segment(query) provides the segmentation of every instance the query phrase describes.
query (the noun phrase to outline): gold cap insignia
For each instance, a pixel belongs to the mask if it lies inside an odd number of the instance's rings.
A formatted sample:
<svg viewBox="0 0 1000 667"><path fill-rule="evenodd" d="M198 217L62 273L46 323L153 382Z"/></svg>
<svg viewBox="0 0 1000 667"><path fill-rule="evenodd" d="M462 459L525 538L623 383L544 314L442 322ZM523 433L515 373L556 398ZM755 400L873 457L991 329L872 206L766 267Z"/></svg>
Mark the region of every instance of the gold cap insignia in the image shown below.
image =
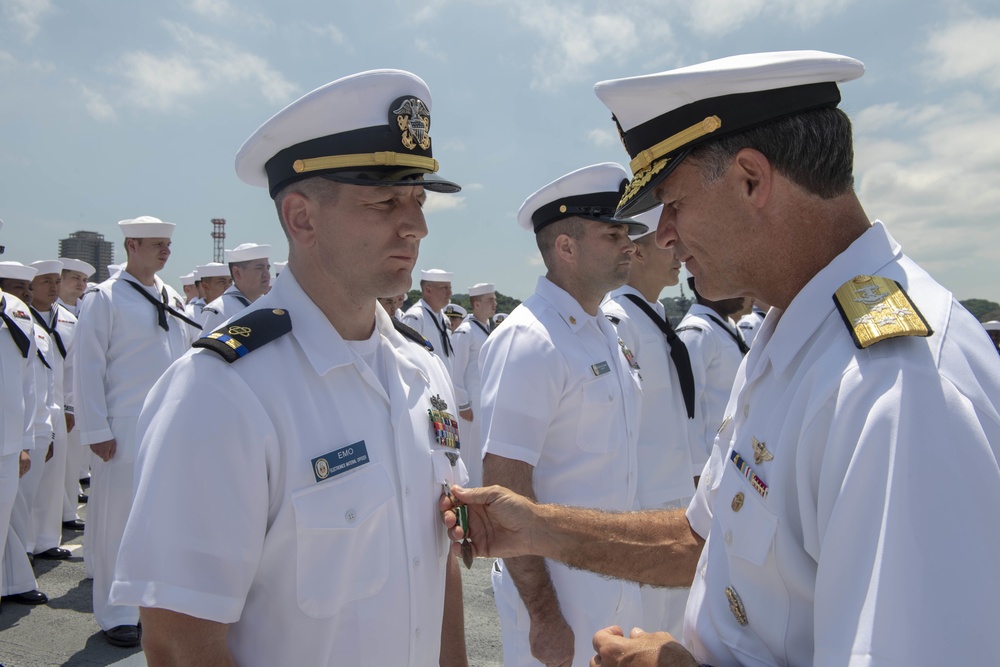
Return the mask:
<svg viewBox="0 0 1000 667"><path fill-rule="evenodd" d="M396 115L396 120L402 133L402 144L408 149L413 150L418 146L424 150L430 149L431 139L429 135L430 117L428 108L423 101L418 98L406 98L398 108L391 112Z"/></svg>
<svg viewBox="0 0 1000 667"><path fill-rule="evenodd" d="M841 314L850 331L857 347L863 349L885 339L903 336L929 337L933 332L922 315L899 284L892 280L877 276L859 275L845 283L835 292L834 299Z"/></svg>

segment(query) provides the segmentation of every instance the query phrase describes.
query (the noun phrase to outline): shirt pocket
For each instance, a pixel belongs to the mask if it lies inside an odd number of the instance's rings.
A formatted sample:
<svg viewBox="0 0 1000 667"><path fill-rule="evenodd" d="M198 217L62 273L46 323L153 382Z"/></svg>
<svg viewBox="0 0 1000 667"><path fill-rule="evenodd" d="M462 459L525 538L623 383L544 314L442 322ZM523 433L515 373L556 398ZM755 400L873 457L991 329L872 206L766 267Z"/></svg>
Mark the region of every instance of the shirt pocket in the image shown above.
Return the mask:
<svg viewBox="0 0 1000 667"><path fill-rule="evenodd" d="M388 577L389 535L388 503L396 495L388 475L382 464L371 464L341 480L320 484L292 494L296 528L296 576L297 598L300 609L310 617L323 618L335 615L346 604L375 595L382 589Z"/></svg>
<svg viewBox="0 0 1000 667"><path fill-rule="evenodd" d="M613 428L625 428L621 418L620 391L612 383L617 381L610 372L584 384L580 390L581 408L577 417L577 445L581 450L591 453L606 453L611 449Z"/></svg>
<svg viewBox="0 0 1000 667"><path fill-rule="evenodd" d="M736 557L757 566L764 566L772 550L779 518L768 509L764 500L733 465L730 463L724 466L714 504L716 516L722 529L722 538L726 546L726 551L731 558Z"/></svg>

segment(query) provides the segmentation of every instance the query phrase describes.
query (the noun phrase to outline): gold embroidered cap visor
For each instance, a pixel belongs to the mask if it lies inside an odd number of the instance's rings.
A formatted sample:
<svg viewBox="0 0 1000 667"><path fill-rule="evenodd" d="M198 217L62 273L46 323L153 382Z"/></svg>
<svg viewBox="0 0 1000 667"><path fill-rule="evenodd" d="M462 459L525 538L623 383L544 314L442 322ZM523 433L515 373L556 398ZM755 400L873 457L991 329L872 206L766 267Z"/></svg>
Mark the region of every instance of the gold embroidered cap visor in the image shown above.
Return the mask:
<svg viewBox="0 0 1000 667"><path fill-rule="evenodd" d="M841 98L837 83L860 77L865 69L861 62L845 56L815 51L791 51L734 56L656 74L599 82L594 92L611 111L629 157L632 177L617 207L616 217L624 219L636 216L657 206L653 191L697 146L796 114L816 109L837 107Z"/></svg>

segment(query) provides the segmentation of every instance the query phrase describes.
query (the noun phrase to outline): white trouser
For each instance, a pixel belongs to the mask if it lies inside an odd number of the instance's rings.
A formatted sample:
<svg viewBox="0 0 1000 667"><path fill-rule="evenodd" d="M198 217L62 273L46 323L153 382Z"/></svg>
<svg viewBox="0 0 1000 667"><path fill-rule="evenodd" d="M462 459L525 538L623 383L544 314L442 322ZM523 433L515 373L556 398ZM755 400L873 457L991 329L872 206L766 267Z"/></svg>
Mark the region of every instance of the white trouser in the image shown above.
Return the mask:
<svg viewBox="0 0 1000 667"><path fill-rule="evenodd" d="M0 592L5 596L37 590L37 583L27 553L33 552L35 532L31 510L44 469L44 458L47 451L46 447L33 449L30 453L31 463L29 471L18 480L17 490L10 517L10 524L4 549L3 560L3 582Z"/></svg>
<svg viewBox="0 0 1000 667"><path fill-rule="evenodd" d="M62 516L67 444L65 426L61 410L53 416L54 432L53 457L42 466L42 473L31 510L33 519L32 524L35 533L31 542L33 546L31 552L37 554L60 546L62 537ZM33 457L33 464L38 463L37 459ZM44 452L40 458L44 460Z"/></svg>
<svg viewBox="0 0 1000 667"><path fill-rule="evenodd" d="M80 441L79 432L76 428L67 435L67 445L64 484L65 488L62 516L62 521L72 521L80 518L78 514L78 498L82 491L79 481L82 477L80 471L87 465L89 448L84 447Z"/></svg>
<svg viewBox="0 0 1000 667"><path fill-rule="evenodd" d="M470 488L482 486L482 440L479 432L481 416L473 407L473 422L460 418L459 430L461 447L461 457L466 466L469 476L469 480L466 486Z"/></svg>
<svg viewBox="0 0 1000 667"><path fill-rule="evenodd" d="M137 448L136 437L137 417L110 418L110 426L116 441L116 453L110 461L105 462L95 456L92 461L91 480L86 525L86 535L90 545L90 552L93 575L93 603L95 618L104 631L120 625L136 625L139 619L138 608L109 604L110 589L113 581L116 560L132 502L135 457Z"/></svg>
<svg viewBox="0 0 1000 667"><path fill-rule="evenodd" d="M3 538L4 544L6 544L10 518L17 492L19 467L19 452L0 456L0 534ZM4 567L0 567L0 591L3 587L4 582Z"/></svg>

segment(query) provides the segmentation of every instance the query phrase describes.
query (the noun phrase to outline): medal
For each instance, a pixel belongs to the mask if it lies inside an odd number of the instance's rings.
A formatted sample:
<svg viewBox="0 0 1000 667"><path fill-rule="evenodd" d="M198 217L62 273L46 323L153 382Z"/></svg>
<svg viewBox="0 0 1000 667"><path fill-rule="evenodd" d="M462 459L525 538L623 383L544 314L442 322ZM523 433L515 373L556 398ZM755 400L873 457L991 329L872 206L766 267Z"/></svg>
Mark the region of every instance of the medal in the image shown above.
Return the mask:
<svg viewBox="0 0 1000 667"><path fill-rule="evenodd" d="M456 501L452 495L449 483L442 483L445 494L452 503L454 512L456 517L456 525L462 528L463 532L463 540L461 546L461 550L462 560L467 569L471 569L474 561L474 557L471 542L469 538L468 510L466 505L456 505Z"/></svg>
<svg viewBox="0 0 1000 667"><path fill-rule="evenodd" d="M447 412L447 404L439 395L435 395L430 400L432 407L428 412L434 431L435 441L440 445L456 450L460 450L460 443L457 419L451 413ZM447 452L448 459L453 467L457 464L459 456L457 452Z"/></svg>

